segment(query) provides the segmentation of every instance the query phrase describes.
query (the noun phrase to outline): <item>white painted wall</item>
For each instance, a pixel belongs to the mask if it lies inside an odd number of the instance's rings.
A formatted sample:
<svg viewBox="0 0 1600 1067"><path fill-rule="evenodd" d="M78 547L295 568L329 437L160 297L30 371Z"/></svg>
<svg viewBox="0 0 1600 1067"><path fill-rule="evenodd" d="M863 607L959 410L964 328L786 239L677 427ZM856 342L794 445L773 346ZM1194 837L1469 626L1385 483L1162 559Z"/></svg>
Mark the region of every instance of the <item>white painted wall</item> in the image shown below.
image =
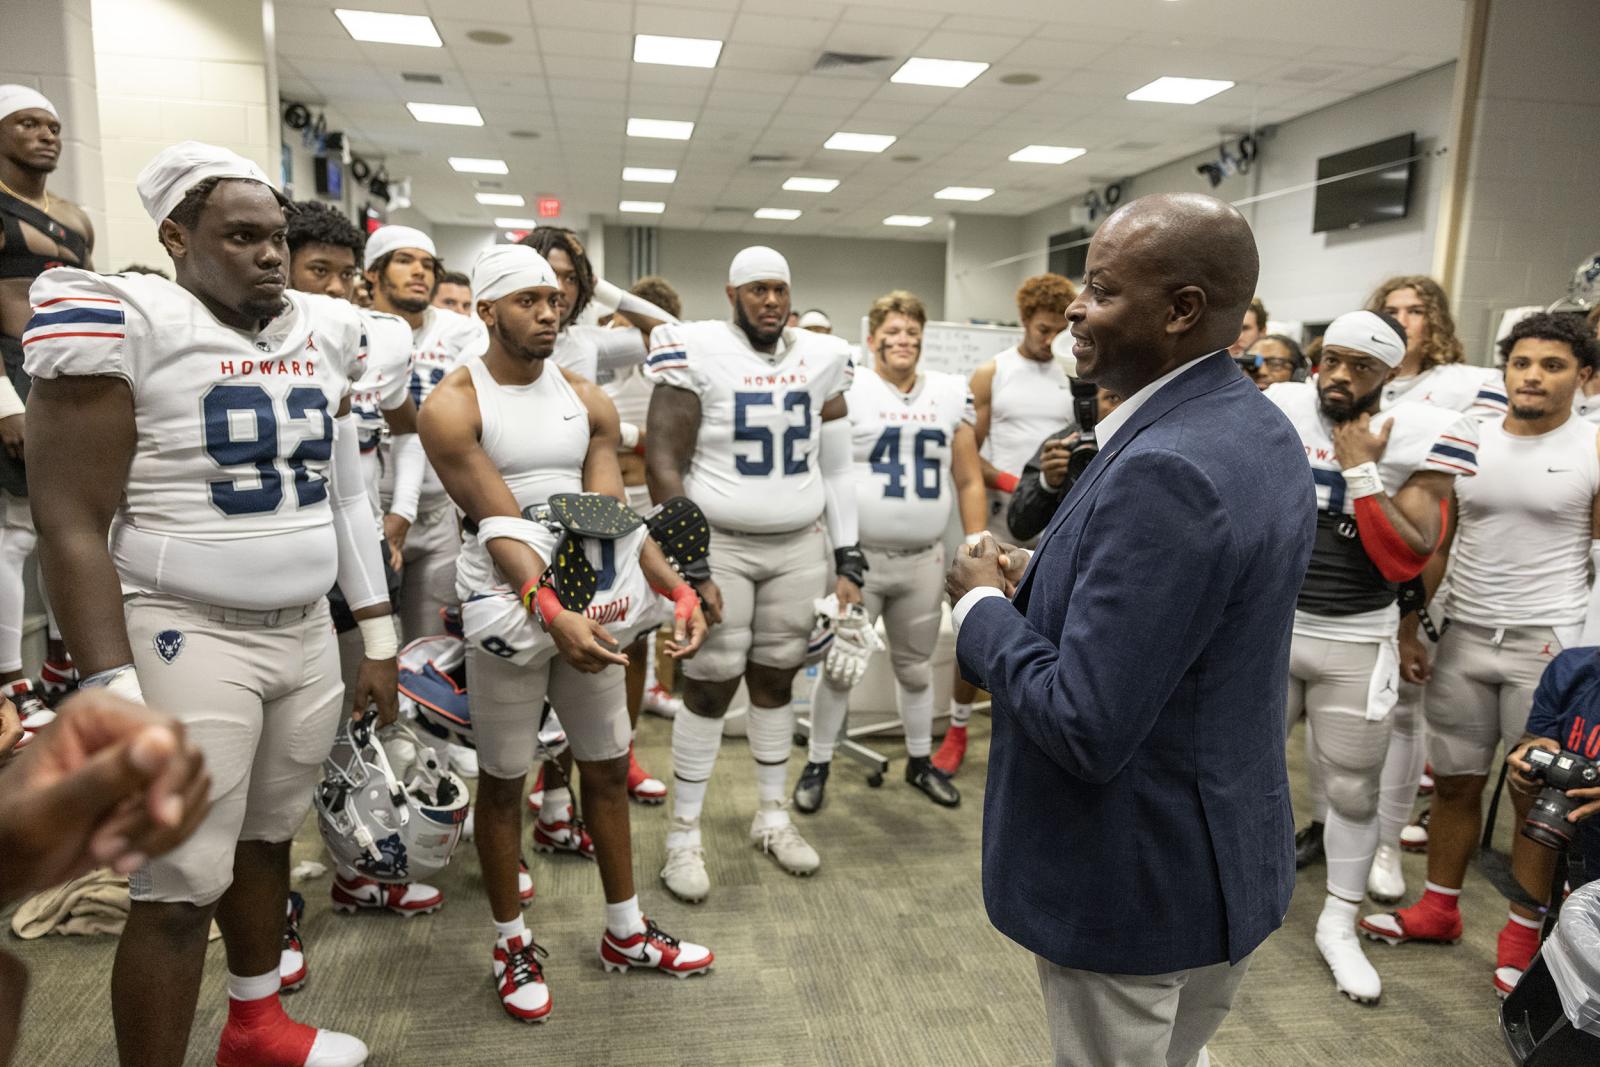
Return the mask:
<svg viewBox="0 0 1600 1067"><path fill-rule="evenodd" d="M958 322L972 320L1013 322L1017 320L1015 293L1031 260L994 267L988 265L1015 255L1023 248L1023 218L973 214L953 214L946 248L945 319Z"/></svg>
<svg viewBox="0 0 1600 1067"><path fill-rule="evenodd" d="M908 288L922 298L932 318L945 318L945 248L944 243L819 237L777 237L744 233L663 229L659 231L657 270L681 293L687 317L721 319L729 315L725 290L728 264L741 248L764 242L786 255L793 277L793 305L796 310L818 307L827 312L840 334L856 341L857 323L876 297L893 288ZM605 226L605 259L610 279L620 285L630 284L625 226Z"/></svg>
<svg viewBox="0 0 1600 1067"><path fill-rule="evenodd" d="M1397 273L1430 273L1441 190L1447 169L1442 159L1420 161L1407 219L1340 233L1312 234L1313 192L1308 189L1241 208L1254 227L1261 258L1260 294L1274 320L1325 321L1360 304L1381 279ZM1416 132L1420 150L1443 146L1449 128L1455 64L1447 65L1284 123L1265 145L1251 175L1232 177L1213 190L1194 167L1215 153L1201 153L1134 177L1124 199L1156 192L1183 191L1207 192L1232 201L1312 182L1319 157L1408 132ZM1074 227L1068 213L1077 201L1066 201L1021 218L1016 251L1036 251L1036 255L1020 265L1020 277L1043 270L1049 236Z"/></svg>

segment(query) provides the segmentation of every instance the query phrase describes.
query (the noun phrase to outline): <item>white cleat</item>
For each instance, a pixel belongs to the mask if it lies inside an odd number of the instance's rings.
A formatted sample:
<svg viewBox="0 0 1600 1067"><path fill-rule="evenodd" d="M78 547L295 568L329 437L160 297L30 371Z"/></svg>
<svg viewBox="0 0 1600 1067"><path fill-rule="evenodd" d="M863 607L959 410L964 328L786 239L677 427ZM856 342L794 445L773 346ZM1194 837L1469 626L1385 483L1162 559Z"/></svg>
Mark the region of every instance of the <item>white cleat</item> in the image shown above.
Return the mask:
<svg viewBox="0 0 1600 1067"><path fill-rule="evenodd" d="M698 825L673 818L666 842L666 861L659 876L673 895L686 903L700 903L709 895L710 884Z"/></svg>
<svg viewBox="0 0 1600 1067"><path fill-rule="evenodd" d="M449 768L465 779L476 779L479 775L479 762L478 755L475 749L451 742L446 744L447 759Z"/></svg>
<svg viewBox="0 0 1600 1067"><path fill-rule="evenodd" d="M685 708L681 699L674 696L665 688L658 683L649 687L644 693L641 706L642 710L656 716L666 719L672 719Z"/></svg>
<svg viewBox="0 0 1600 1067"><path fill-rule="evenodd" d="M1381 979L1363 953L1353 922L1354 904L1348 910L1325 908L1316 925L1315 944L1333 975L1338 991L1358 1003L1371 1005L1379 1002L1381 995Z"/></svg>
<svg viewBox="0 0 1600 1067"><path fill-rule="evenodd" d="M1367 889L1369 897L1378 903L1396 903L1404 898L1406 890L1399 849L1389 843L1378 846L1369 874Z"/></svg>
<svg viewBox="0 0 1600 1067"><path fill-rule="evenodd" d="M751 825L750 838L753 845L772 857L783 869L794 875L804 877L812 874L820 867L820 858L815 849L806 842L792 822L786 804L775 803L757 812Z"/></svg>

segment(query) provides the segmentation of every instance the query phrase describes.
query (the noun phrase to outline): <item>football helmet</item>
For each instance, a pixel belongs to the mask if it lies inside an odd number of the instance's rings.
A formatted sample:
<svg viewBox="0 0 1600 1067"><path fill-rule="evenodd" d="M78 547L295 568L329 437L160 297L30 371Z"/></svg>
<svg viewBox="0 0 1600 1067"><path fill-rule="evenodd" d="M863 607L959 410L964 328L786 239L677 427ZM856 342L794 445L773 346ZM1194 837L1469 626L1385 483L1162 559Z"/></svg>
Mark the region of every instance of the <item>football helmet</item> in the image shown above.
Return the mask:
<svg viewBox="0 0 1600 1067"><path fill-rule="evenodd" d="M375 716L358 721L346 719L340 727L324 767L324 777L313 796L321 835L337 865L378 881L399 883L430 879L443 870L460 840L471 801L464 781L448 770L440 753L401 722L384 731L409 742L416 755L403 774L395 774L384 746L375 734Z"/></svg>

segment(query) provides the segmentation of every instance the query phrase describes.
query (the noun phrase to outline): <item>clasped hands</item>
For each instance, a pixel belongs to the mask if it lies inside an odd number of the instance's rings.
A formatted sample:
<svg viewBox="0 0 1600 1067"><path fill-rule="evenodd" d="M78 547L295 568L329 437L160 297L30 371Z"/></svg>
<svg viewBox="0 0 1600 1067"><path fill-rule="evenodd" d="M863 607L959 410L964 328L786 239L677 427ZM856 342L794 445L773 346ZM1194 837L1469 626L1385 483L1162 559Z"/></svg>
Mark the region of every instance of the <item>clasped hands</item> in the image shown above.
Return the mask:
<svg viewBox="0 0 1600 1067"><path fill-rule="evenodd" d="M1008 597L1013 595L1031 555L1028 551L1009 544L1002 544L986 533L976 544L960 546L946 576L945 588L952 604L958 603L965 594L976 588L991 587L998 589Z"/></svg>

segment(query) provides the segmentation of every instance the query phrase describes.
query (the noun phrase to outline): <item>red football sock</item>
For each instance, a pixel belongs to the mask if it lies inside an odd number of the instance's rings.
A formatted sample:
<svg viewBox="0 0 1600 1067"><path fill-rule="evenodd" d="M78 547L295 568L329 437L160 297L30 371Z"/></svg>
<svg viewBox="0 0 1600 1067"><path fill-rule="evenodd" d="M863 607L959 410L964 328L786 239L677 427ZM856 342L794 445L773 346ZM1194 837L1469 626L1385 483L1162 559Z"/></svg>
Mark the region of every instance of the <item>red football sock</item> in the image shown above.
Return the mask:
<svg viewBox="0 0 1600 1067"><path fill-rule="evenodd" d="M245 1001L229 998L229 1011L216 1058L217 1067L303 1067L316 1038L316 1028L294 1021L284 1012L277 992L261 999Z"/></svg>
<svg viewBox="0 0 1600 1067"><path fill-rule="evenodd" d="M1539 947L1540 924L1533 920L1527 920L1512 915L1499 933L1497 941L1496 967L1512 967L1522 971L1527 969ZM1524 924L1529 922L1536 922L1532 927Z"/></svg>

